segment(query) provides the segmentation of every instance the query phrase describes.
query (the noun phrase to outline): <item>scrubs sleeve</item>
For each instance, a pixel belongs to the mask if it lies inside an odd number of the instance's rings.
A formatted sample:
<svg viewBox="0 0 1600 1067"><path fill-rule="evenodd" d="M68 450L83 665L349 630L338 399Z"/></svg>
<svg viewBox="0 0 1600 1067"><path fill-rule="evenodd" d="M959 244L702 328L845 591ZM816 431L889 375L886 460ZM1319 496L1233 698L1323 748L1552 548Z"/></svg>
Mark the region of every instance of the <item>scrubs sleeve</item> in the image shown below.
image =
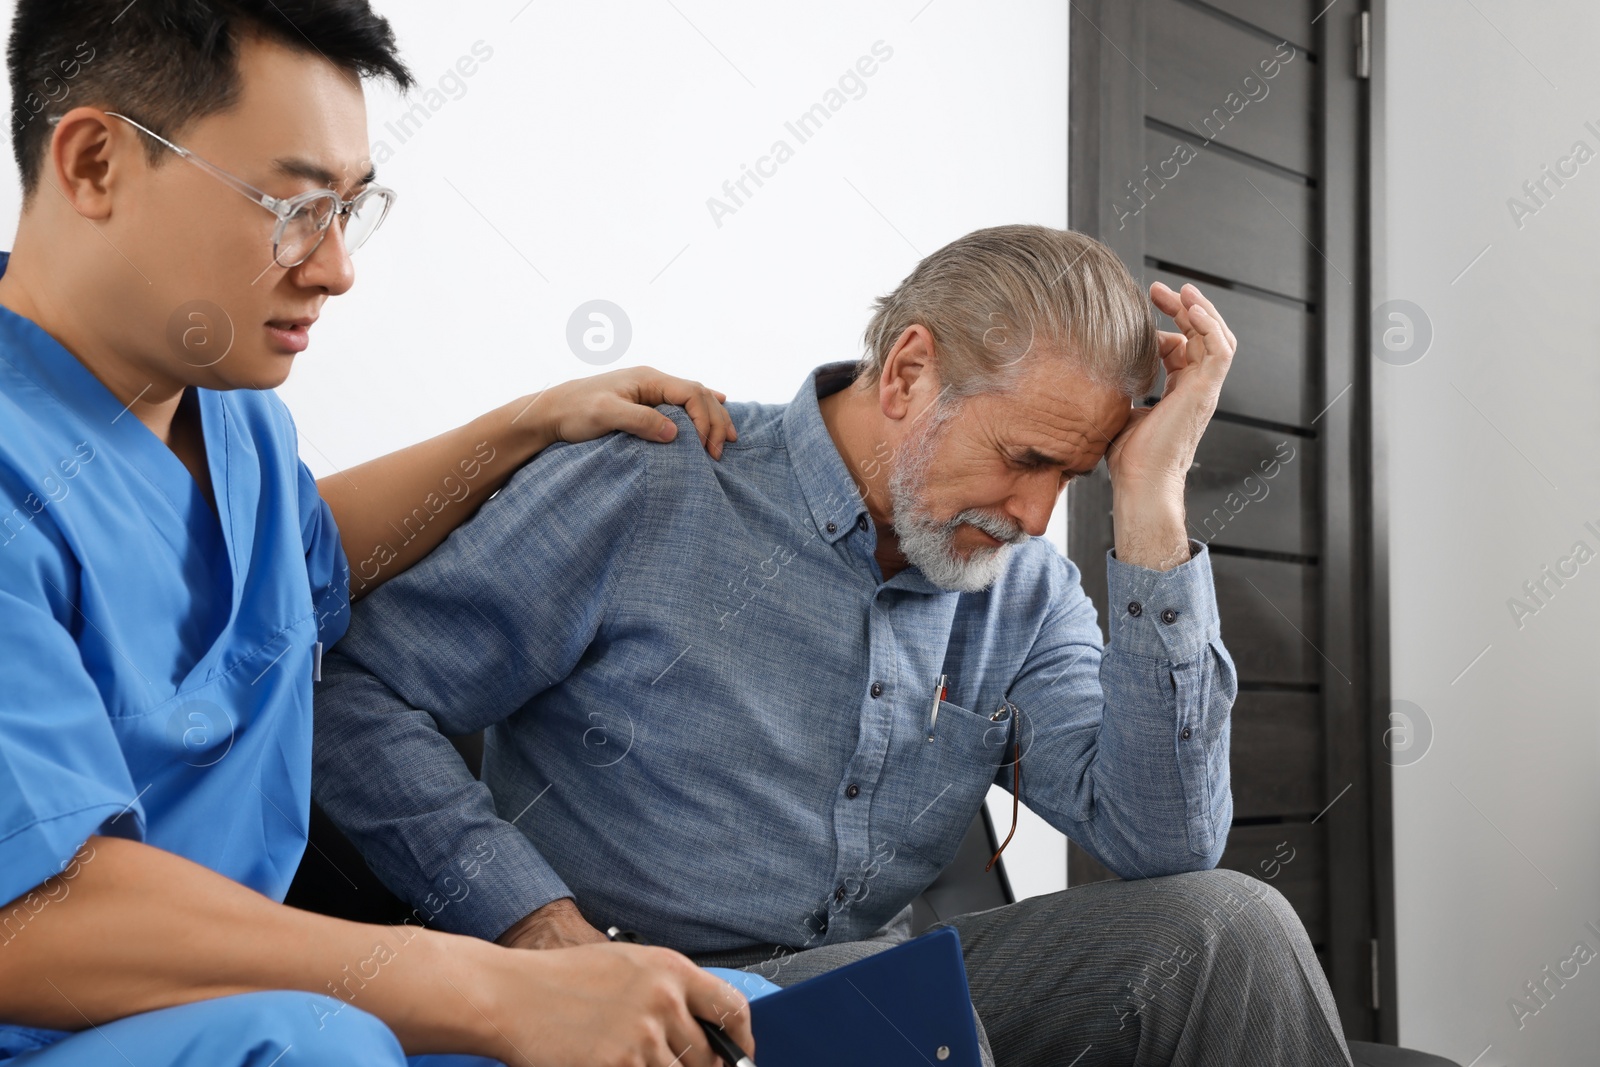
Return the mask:
<svg viewBox="0 0 1600 1067"><path fill-rule="evenodd" d="M337 526L330 508L320 495L316 482L304 462L299 462L299 492L301 528L312 601L317 617L319 639L325 649L331 648L346 632L350 620L349 567Z"/></svg>
<svg viewBox="0 0 1600 1067"><path fill-rule="evenodd" d="M64 550L38 527L49 520L41 516L29 531L0 547L0 649L5 649L0 674L0 902L13 901L66 868L86 839L97 834L143 839L144 815L108 713L69 626L81 625L69 596L78 583L63 561ZM14 927L19 909L7 909L0 931L0 943L18 934Z"/></svg>

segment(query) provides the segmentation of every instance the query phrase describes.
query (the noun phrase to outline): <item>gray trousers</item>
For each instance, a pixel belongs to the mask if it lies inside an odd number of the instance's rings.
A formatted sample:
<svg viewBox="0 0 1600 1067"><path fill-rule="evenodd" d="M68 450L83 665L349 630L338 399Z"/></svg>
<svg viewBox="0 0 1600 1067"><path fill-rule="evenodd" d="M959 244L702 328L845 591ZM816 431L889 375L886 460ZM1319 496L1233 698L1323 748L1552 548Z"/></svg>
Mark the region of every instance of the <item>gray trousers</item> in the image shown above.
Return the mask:
<svg viewBox="0 0 1600 1067"><path fill-rule="evenodd" d="M1217 870L1135 881L1096 883L954 918L945 923L959 932L986 1065L1002 1067L1154 1067L1158 1065L1252 1067L1351 1065L1341 1026L1327 982L1298 917L1276 889L1257 879L1233 871ZM697 963L751 970L788 986L898 944L909 936L909 908L870 939L800 951L774 959L771 948L696 955Z"/></svg>

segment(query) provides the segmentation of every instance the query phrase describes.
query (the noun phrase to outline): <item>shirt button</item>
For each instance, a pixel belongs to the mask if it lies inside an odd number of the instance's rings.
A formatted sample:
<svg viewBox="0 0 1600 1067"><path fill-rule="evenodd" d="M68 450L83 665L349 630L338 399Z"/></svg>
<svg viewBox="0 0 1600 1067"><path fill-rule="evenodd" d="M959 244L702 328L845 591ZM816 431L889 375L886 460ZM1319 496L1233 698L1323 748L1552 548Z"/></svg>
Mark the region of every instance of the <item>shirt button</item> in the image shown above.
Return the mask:
<svg viewBox="0 0 1600 1067"><path fill-rule="evenodd" d="M871 685L869 690L871 697L876 698L880 697L884 689L883 683L875 680Z"/></svg>
<svg viewBox="0 0 1600 1067"><path fill-rule="evenodd" d="M1139 617L1142 613L1142 605L1137 601L1133 601L1128 604L1127 611L1128 615L1132 617Z"/></svg>
<svg viewBox="0 0 1600 1067"><path fill-rule="evenodd" d="M831 534L837 532L837 523L830 521L826 525L826 531Z"/></svg>
<svg viewBox="0 0 1600 1067"><path fill-rule="evenodd" d="M834 899L836 903L841 903L844 901L846 894L846 887L842 884L836 888L834 895Z"/></svg>
<svg viewBox="0 0 1600 1067"><path fill-rule="evenodd" d="M860 792L859 784L852 783L845 790L846 796L851 799L856 798Z"/></svg>
<svg viewBox="0 0 1600 1067"><path fill-rule="evenodd" d="M1186 726L1182 730L1179 737L1183 740L1188 740L1191 738L1192 732L1191 728Z"/></svg>
<svg viewBox="0 0 1600 1067"><path fill-rule="evenodd" d="M856 525L858 530L864 532L868 529L869 523L867 516L863 514L864 515L859 516Z"/></svg>
<svg viewBox="0 0 1600 1067"><path fill-rule="evenodd" d="M1160 616L1161 620L1164 624L1170 625L1174 623L1178 616L1177 612L1169 608L1162 611Z"/></svg>

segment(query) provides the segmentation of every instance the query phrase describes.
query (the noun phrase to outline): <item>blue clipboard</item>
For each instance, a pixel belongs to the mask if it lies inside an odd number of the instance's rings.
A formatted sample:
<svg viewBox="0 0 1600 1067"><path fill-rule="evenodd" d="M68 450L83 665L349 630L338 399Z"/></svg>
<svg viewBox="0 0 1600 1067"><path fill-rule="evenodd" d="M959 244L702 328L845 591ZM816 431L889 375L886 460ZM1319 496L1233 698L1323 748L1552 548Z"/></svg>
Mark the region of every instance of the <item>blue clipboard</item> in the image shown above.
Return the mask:
<svg viewBox="0 0 1600 1067"><path fill-rule="evenodd" d="M815 1067L819 1064L871 1064L877 1067L982 1067L959 936L955 929L946 927L750 1002L760 1067Z"/></svg>

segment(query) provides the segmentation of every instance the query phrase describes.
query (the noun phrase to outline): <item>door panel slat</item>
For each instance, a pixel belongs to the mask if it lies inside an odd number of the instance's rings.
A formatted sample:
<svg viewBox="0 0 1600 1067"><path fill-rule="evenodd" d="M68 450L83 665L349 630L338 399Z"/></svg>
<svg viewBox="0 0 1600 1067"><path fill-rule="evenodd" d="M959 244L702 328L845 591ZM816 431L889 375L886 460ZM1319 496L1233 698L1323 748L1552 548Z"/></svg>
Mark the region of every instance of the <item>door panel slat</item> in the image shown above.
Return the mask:
<svg viewBox="0 0 1600 1067"><path fill-rule="evenodd" d="M1152 0L1147 47L1148 67L1161 89L1147 94L1147 115L1193 134L1200 149L1209 139L1306 175L1312 174L1316 128L1312 108L1314 68L1304 53L1290 44L1275 45L1203 10L1174 0Z"/></svg>
<svg viewBox="0 0 1600 1067"><path fill-rule="evenodd" d="M1188 478L1186 498L1189 535L1204 543L1308 556L1317 554L1315 522L1307 521L1315 515L1316 500L1309 493L1316 483L1311 473L1317 460L1314 440L1285 433L1214 420L1204 433Z"/></svg>
<svg viewBox="0 0 1600 1067"><path fill-rule="evenodd" d="M1212 566L1224 641L1232 657L1241 682L1317 684L1321 676L1321 659L1307 639L1316 640L1316 568L1304 564L1213 555Z"/></svg>
<svg viewBox="0 0 1600 1067"><path fill-rule="evenodd" d="M1239 694L1232 711L1232 740L1230 759L1233 770L1233 791L1236 819L1301 812L1314 815L1324 805L1322 733L1323 729L1319 697L1313 693L1283 692L1247 692Z"/></svg>
<svg viewBox="0 0 1600 1067"><path fill-rule="evenodd" d="M1314 298L1313 284L1318 276L1312 261L1319 256L1308 240L1315 231L1313 190L1279 175L1154 131L1145 131L1145 157L1148 168L1141 178L1147 255L1309 302ZM1128 210L1140 209L1140 199L1126 192L1122 205Z"/></svg>
<svg viewBox="0 0 1600 1067"><path fill-rule="evenodd" d="M1285 39L1303 48L1311 47L1313 40L1313 20L1318 12L1305 0L1208 0L1211 5L1261 29L1270 35ZM1318 10L1326 5L1327 0L1319 0Z"/></svg>

